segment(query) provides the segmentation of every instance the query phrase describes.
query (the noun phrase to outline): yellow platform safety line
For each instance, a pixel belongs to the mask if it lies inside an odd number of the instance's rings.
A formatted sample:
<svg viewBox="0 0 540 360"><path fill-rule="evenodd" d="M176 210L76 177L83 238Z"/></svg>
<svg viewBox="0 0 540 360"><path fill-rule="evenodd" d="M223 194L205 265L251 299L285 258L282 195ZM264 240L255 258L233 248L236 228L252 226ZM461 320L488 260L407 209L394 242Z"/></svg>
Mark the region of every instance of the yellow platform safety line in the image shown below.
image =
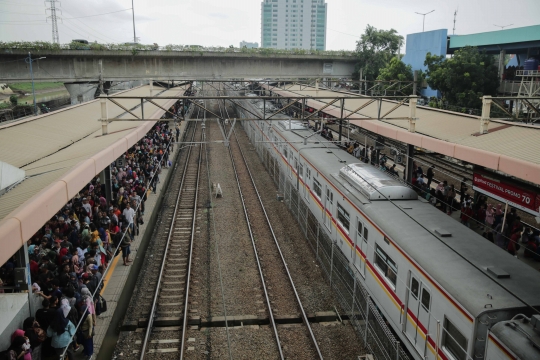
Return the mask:
<svg viewBox="0 0 540 360"><path fill-rule="evenodd" d="M114 271L121 256L122 255L117 255L119 256L115 256L110 266L108 271L103 280L103 287L100 293L101 294L103 294L104 293L108 283Z"/></svg>

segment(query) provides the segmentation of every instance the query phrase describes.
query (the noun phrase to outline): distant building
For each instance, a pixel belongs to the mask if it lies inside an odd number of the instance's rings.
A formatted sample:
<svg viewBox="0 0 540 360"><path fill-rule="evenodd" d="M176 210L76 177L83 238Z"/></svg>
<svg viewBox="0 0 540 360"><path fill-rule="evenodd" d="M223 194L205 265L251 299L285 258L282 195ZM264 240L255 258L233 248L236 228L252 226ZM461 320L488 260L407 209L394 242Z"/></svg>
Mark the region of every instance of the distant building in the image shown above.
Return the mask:
<svg viewBox="0 0 540 360"><path fill-rule="evenodd" d="M263 48L322 50L326 50L327 5L324 0L263 0L261 7L261 43Z"/></svg>
<svg viewBox="0 0 540 360"><path fill-rule="evenodd" d="M406 38L406 53L402 60L406 64L411 65L413 70L421 70L425 72L427 68L424 64L425 59L428 52L438 56L442 55L446 56L447 52L447 29L441 29L439 30L435 30L412 34L408 34ZM440 97L440 92L429 87L421 90L421 95L429 98L432 97Z"/></svg>
<svg viewBox="0 0 540 360"><path fill-rule="evenodd" d="M246 47L247 48L258 48L259 46L260 45L256 42L249 42L244 41L240 42L240 48Z"/></svg>
<svg viewBox="0 0 540 360"><path fill-rule="evenodd" d="M499 62L498 67L501 80L519 81L520 78L513 79L507 76L505 68L510 66L519 67L524 66L527 59L532 59L540 60L540 25L521 27L473 34L449 35L447 29L442 29L411 34L407 34L406 53L402 60L406 64L411 65L413 70L426 70L424 63L426 55L429 51L432 55L445 56L451 55L456 51L467 46L473 46L490 54L499 55L502 60L508 54L514 55L509 63L505 66L504 60ZM434 96L441 97L439 92L428 87L421 90L422 96L429 97ZM506 91L503 83L498 91Z"/></svg>

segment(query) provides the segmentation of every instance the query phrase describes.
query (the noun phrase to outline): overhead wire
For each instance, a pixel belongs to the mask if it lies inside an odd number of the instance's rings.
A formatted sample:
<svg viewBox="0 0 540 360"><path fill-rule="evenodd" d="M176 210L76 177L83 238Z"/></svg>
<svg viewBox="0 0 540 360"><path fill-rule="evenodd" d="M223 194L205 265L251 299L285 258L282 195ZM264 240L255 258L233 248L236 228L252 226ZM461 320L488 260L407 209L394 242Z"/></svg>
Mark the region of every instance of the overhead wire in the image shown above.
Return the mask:
<svg viewBox="0 0 540 360"><path fill-rule="evenodd" d="M72 17L67 19L69 20L73 19L77 22L85 26L90 29L93 35L93 37L95 37L107 43L111 40L114 42L121 42L100 32L91 26L88 25L78 18L76 17ZM82 31L86 31L87 33L91 33L87 30L83 29L75 23L71 22L70 24L78 28ZM105 40L105 38L111 39L109 40ZM94 35L99 33L99 36ZM69 14L67 11L65 12Z"/></svg>

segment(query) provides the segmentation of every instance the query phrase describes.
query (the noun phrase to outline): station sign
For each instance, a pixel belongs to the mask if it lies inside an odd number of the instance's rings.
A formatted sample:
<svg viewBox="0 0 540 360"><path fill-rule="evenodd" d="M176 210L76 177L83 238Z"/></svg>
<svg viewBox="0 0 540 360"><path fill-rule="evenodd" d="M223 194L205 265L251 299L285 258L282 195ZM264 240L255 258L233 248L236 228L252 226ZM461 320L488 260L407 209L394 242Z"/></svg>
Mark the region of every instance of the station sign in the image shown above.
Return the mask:
<svg viewBox="0 0 540 360"><path fill-rule="evenodd" d="M501 181L489 178L480 174L474 173L473 176L473 189L484 194L503 202L507 202L508 200L509 205L536 216L539 216L540 198L540 194L525 190L519 188Z"/></svg>

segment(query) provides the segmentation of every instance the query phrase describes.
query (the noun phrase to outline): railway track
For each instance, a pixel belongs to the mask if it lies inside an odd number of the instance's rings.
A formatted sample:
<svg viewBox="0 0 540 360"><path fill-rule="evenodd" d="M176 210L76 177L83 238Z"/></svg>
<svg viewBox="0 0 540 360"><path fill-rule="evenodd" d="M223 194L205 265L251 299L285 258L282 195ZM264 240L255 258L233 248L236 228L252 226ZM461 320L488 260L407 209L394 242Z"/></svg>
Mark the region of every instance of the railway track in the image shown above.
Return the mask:
<svg viewBox="0 0 540 360"><path fill-rule="evenodd" d="M183 168L183 172L170 221L162 260L159 266L159 271L145 333L144 339L135 343L141 346L139 359L161 359L168 353L180 353L180 359L184 357L185 335L189 318L189 311L188 307L191 271L193 241L196 234L200 174L203 146L200 144L193 146L188 145L187 159ZM194 123L190 141L198 140L203 138L203 131L199 125ZM167 327L166 323L179 320L183 324L179 327Z"/></svg>
<svg viewBox="0 0 540 360"><path fill-rule="evenodd" d="M241 197L243 210L252 244L263 288L265 301L267 307L275 342L281 359L288 358L305 359L323 358L303 305L288 268L274 231L244 154L240 146L236 131L232 129L232 139L228 147L237 184ZM283 331L278 325L277 318L283 309L276 305L284 301L290 305L294 304L295 312L300 314L303 322L301 331ZM222 115L229 116L226 106L219 104ZM289 305L287 313L292 311ZM252 219L260 220L255 223Z"/></svg>

